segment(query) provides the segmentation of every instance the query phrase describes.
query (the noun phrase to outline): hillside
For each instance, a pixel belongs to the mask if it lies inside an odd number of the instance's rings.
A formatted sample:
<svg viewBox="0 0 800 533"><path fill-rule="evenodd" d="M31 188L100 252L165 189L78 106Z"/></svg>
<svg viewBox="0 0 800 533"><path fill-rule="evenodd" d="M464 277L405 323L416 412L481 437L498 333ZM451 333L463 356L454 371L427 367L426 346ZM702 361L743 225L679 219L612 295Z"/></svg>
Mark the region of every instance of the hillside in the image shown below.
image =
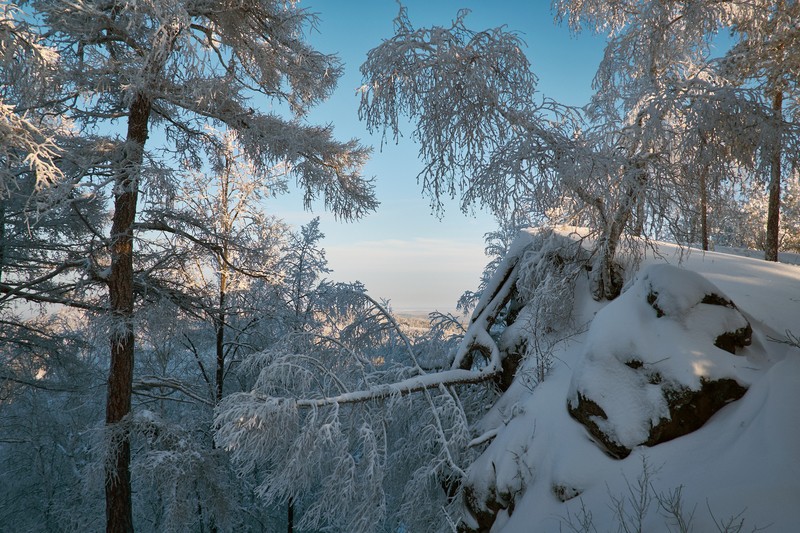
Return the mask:
<svg viewBox="0 0 800 533"><path fill-rule="evenodd" d="M547 355L550 368L542 382L536 384L538 357L527 358L511 386L479 426L487 440L494 439L468 473L476 530L490 522L492 532L521 533L564 531L696 531L750 531L793 532L800 523L800 348L786 344L787 332L800 333L800 267L734 255L684 250L662 243L654 254L651 250L638 267L627 267L625 292L613 302L600 304L589 299L586 284L580 278L574 294L573 333L553 341ZM647 439L647 431L670 417L659 388L696 389L716 379L747 391L739 400L730 400L696 431L653 445L635 445ZM622 452L620 459L570 413L584 393L593 395L605 410L600 416L589 416ZM714 346L710 330L732 324L742 332L747 322L753 331L741 346L727 351ZM725 306L707 305L709 291L723 295ZM627 365L612 366L615 357ZM687 408L699 409L692 399Z"/></svg>

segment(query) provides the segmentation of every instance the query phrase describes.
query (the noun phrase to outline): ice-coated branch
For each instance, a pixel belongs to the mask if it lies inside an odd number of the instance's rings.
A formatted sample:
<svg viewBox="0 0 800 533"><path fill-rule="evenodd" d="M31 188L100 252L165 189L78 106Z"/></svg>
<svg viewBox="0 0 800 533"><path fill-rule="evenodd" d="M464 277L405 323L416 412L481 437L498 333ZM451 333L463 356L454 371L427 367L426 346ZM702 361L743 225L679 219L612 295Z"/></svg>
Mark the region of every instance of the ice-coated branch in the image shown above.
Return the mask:
<svg viewBox="0 0 800 533"><path fill-rule="evenodd" d="M442 452L446 459L446 465L451 471L455 473L458 478L464 478L466 473L462 470L454 459L450 449L450 444L449 440L445 434L444 426L433 399L426 388L425 396L431 409L431 413L434 423L435 430L437 434L437 439L441 446ZM443 383L437 387L446 396L450 397Z"/></svg>

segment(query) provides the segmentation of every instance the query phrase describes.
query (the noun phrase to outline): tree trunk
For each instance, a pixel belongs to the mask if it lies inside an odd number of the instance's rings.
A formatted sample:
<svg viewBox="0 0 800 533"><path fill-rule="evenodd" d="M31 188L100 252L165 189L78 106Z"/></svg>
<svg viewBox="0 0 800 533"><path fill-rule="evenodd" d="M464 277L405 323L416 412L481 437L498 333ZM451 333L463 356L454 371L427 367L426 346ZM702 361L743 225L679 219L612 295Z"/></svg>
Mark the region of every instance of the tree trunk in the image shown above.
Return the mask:
<svg viewBox="0 0 800 533"><path fill-rule="evenodd" d="M708 198L707 183L708 165L704 165L701 171L700 176L700 218L702 246L702 250L709 251L708 209Z"/></svg>
<svg viewBox="0 0 800 533"><path fill-rule="evenodd" d="M228 273L225 264L220 260L221 269L220 276L219 296L218 300L219 308L216 324L216 377L215 381L216 389L216 403L218 404L223 399L225 362L224 339L226 320L226 313L225 311Z"/></svg>
<svg viewBox="0 0 800 533"><path fill-rule="evenodd" d="M778 261L779 236L781 195L781 172L782 138L781 130L783 98L783 91L779 87L773 95L772 104L773 114L779 128L772 147L770 170L770 179L768 189L768 210L765 252L765 259L769 261Z"/></svg>
<svg viewBox="0 0 800 533"><path fill-rule="evenodd" d="M645 211L645 199L643 194L640 194L636 201L636 217L635 224L633 228L633 236L637 237L641 237L644 235Z"/></svg>
<svg viewBox="0 0 800 533"><path fill-rule="evenodd" d="M138 94L131 105L128 123L124 162L115 183L115 199L110 238L111 244L111 272L108 283L113 323L110 337L111 359L108 381L106 423L112 433L119 433L119 438L114 440L105 475L107 533L128 533L133 531L131 486L130 481L130 441L126 429L110 427L122 422L131 410L132 385L134 362L134 334L132 321L134 305L133 276L133 224L136 216L139 175L143 157L143 149L148 136L148 122L152 104L143 94Z"/></svg>
<svg viewBox="0 0 800 533"><path fill-rule="evenodd" d="M709 162L704 162L701 167L699 177L700 199L700 222L702 251L709 251L708 207L708 177L710 166ZM699 152L701 159L704 159L707 141L705 135L700 135L700 141Z"/></svg>
<svg viewBox="0 0 800 533"><path fill-rule="evenodd" d="M230 184L232 164L231 158L226 155L225 160L225 167L221 175L219 196L220 206L219 204L220 229L223 240L217 262L219 269L218 313L216 320L216 404L222 401L224 388L225 352L226 305L228 281L228 263L229 259L228 248L228 242L232 233L232 226L229 208Z"/></svg>
<svg viewBox="0 0 800 533"><path fill-rule="evenodd" d="M0 198L0 282L2 282L4 266L5 262L5 252L6 248L5 237L6 201Z"/></svg>
<svg viewBox="0 0 800 533"><path fill-rule="evenodd" d="M628 185L611 221L607 222L602 234L598 240L597 257L593 266L591 285L592 298L599 301L603 299L612 300L620 294L623 281L615 260L616 251L625 228L629 221L638 198L643 190L647 179L646 171L642 162L636 162L633 169L634 175Z"/></svg>
<svg viewBox="0 0 800 533"><path fill-rule="evenodd" d="M287 533L293 533L294 519L294 508L293 499L290 498L287 507Z"/></svg>

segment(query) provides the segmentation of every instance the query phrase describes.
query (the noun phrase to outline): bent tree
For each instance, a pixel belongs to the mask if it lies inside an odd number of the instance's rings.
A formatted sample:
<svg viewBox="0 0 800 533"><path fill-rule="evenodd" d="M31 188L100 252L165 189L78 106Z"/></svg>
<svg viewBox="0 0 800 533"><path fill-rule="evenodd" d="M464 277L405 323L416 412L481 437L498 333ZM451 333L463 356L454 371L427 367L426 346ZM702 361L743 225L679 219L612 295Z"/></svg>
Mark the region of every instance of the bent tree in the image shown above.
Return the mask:
<svg viewBox="0 0 800 533"><path fill-rule="evenodd" d="M265 0L211 3L193 0L145 1L126 3L91 1L76 3L53 0L23 2L43 42L60 54L55 77L62 94L30 103L28 108L72 122L84 147L77 153L69 142L60 147L81 171L81 181L100 195L107 190L110 197L108 237L103 239L105 251L87 251L88 260L54 267L54 276L82 276L108 295L106 310L112 318L109 330L110 355L106 423L113 436L106 462L106 510L108 531L133 531L129 469L130 447L124 424L130 412L136 336L135 318L138 296L147 292L148 275L137 271L137 241L153 237L153 233L135 229L142 193L150 204L167 203L177 175L170 170L179 166L201 168L203 151L211 135L204 126L226 127L234 134L256 173L268 174L277 163L284 164L303 190L306 205L319 196L341 218L356 218L376 207L371 184L359 172L369 152L355 141L340 142L334 138L331 128L307 125L302 118L307 109L329 96L342 70L336 57L318 52L305 42L305 33L314 18L294 3ZM289 120L261 108L263 103L272 101L284 106L293 113ZM88 219L84 222L99 236L105 220ZM79 301L82 294L76 291L60 297Z"/></svg>

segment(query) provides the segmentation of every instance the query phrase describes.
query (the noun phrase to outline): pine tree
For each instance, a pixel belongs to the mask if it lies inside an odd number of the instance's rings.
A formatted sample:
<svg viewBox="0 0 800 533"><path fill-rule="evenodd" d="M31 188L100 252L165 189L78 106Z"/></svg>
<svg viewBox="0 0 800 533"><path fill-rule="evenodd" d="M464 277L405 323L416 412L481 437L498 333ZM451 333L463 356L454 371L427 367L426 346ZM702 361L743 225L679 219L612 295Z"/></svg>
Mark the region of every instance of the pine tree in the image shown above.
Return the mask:
<svg viewBox="0 0 800 533"><path fill-rule="evenodd" d="M139 275L138 247L148 234L136 227L142 201L156 204L171 197L167 193L177 177L168 169L187 165L201 168L201 155L210 140L204 125L225 126L237 134L243 152L259 176L266 176L278 162L297 178L307 204L322 195L327 206L342 218L357 218L377 206L370 183L359 174L368 152L355 141L337 142L330 128L306 125L302 118L307 109L330 95L342 70L336 58L313 50L303 38L314 18L291 2L256 1L215 4L186 0L121 3L87 2L77 3L43 0L23 4L38 26L30 26L44 44L60 55L52 86L61 90L56 98L35 98L26 107L34 112L57 116L74 125L76 136L59 144L59 149L81 172L80 181L99 192L110 191L110 228L104 228L105 221L80 215L102 240L106 253L90 255L95 261L53 267L51 275L83 275L108 295L107 311L113 319L109 341L111 357L108 385L106 424L118 434L106 472L107 530L121 532L133 530L129 468L131 447L124 428L129 419L133 378L137 298L147 291L147 278ZM291 120L256 109L256 98L279 102L292 112ZM74 291L59 297L80 303L81 295ZM165 143L153 142L154 133Z"/></svg>

